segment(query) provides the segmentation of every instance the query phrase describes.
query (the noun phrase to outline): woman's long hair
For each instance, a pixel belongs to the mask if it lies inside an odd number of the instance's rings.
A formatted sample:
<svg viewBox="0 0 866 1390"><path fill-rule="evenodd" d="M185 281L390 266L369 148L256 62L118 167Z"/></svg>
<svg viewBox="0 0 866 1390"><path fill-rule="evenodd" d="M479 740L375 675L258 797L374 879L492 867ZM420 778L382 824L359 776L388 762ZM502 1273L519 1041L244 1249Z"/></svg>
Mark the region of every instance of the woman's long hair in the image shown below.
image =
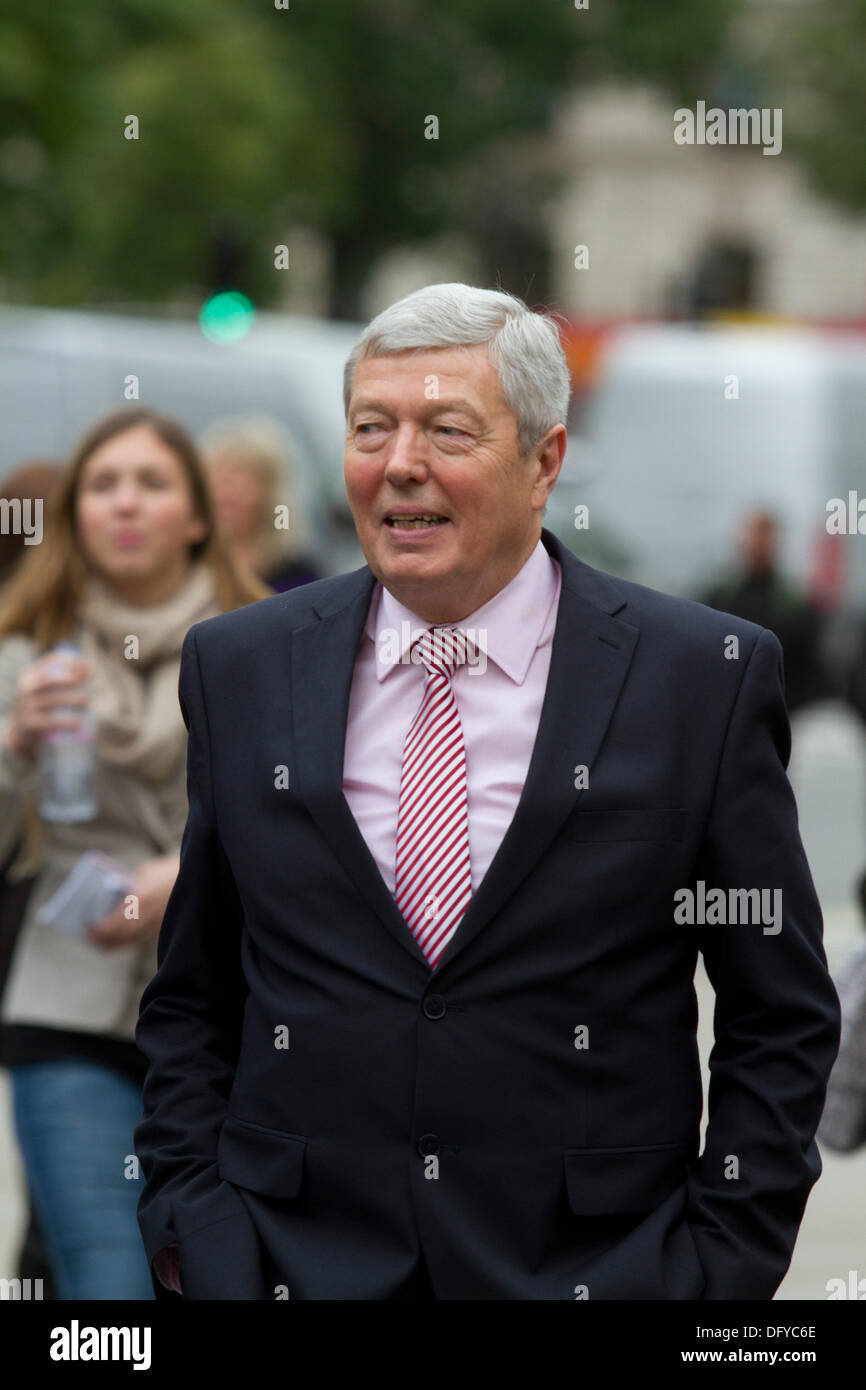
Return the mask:
<svg viewBox="0 0 866 1390"><path fill-rule="evenodd" d="M0 594L0 638L11 633L22 633L31 638L40 652L74 632L78 606L88 572L75 521L81 473L86 462L104 443L136 426L148 426L180 460L187 480L195 513L207 521L206 537L190 546L190 559L202 558L211 570L221 611L229 611L272 594L272 590L258 581L241 575L233 563L217 524L204 469L195 441L178 421L145 407L129 407L116 410L97 421L79 442L45 512L41 545L25 548L25 554Z"/></svg>

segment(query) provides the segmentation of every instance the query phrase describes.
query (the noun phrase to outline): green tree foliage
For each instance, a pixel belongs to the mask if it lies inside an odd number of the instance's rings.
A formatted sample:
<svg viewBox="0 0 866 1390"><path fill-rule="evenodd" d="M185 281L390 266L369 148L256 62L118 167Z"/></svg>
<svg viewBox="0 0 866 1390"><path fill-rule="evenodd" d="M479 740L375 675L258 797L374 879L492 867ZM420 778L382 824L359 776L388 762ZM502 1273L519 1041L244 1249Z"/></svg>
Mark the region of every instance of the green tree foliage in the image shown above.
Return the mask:
<svg viewBox="0 0 866 1390"><path fill-rule="evenodd" d="M804 161L814 187L830 198L857 212L866 208L866 29L866 0L824 0L820 6L802 5L792 9L791 22L774 34L765 55L767 69L784 98L773 103L784 108L785 149Z"/></svg>
<svg viewBox="0 0 866 1390"><path fill-rule="evenodd" d="M331 239L335 252L334 312L352 315L368 269L387 248L455 229L475 239L493 279L512 239L542 246L541 205L559 174L547 156L544 135L557 99L574 83L616 73L661 82L676 99L691 99L721 50L733 0L669 0L661 7L638 0L592 0L588 11L560 0L291 0L287 10L261 0L83 0L69 7L22 7L19 0L0 0L0 271L9 300L52 303L162 300L215 287L236 243L234 283L263 305L279 290L272 250L292 224L315 225ZM139 139L124 138L125 119L138 117ZM438 139L425 138L430 116L439 118Z"/></svg>

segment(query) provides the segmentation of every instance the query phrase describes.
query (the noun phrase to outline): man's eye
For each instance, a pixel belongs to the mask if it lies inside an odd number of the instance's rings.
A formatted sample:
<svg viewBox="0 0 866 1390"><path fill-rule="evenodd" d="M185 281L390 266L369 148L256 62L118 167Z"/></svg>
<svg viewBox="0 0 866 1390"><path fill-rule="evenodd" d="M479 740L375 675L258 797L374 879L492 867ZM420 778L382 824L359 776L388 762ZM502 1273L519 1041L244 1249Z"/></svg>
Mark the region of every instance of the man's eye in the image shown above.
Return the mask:
<svg viewBox="0 0 866 1390"><path fill-rule="evenodd" d="M464 434L467 432L460 427L443 425L438 427L441 432L453 434Z"/></svg>
<svg viewBox="0 0 866 1390"><path fill-rule="evenodd" d="M359 424L356 428L357 432L360 433L380 428L379 422L366 422Z"/></svg>

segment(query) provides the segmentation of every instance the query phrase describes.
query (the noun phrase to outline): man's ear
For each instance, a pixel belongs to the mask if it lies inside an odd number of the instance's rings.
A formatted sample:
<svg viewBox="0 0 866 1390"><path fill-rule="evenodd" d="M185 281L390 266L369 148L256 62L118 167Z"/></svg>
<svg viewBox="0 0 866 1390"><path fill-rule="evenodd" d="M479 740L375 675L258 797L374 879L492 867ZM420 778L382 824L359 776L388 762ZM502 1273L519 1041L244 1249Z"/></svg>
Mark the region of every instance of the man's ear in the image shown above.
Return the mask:
<svg viewBox="0 0 866 1390"><path fill-rule="evenodd" d="M567 443L567 431L564 425L558 424L542 435L529 452L536 471L536 480L534 484L532 498L533 506L540 510L544 508L560 473Z"/></svg>

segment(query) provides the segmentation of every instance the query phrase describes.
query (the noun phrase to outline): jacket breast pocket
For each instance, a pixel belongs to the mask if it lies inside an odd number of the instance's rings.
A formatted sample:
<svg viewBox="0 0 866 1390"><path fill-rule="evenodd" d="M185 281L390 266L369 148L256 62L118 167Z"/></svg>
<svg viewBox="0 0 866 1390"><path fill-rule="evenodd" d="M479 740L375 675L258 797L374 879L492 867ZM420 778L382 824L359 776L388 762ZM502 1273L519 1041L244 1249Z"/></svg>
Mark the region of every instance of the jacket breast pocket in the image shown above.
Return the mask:
<svg viewBox="0 0 866 1390"><path fill-rule="evenodd" d="M665 841L680 841L684 838L686 823L686 807L673 808L621 809L574 811L563 826L563 834L572 840L594 842Z"/></svg>
<svg viewBox="0 0 866 1390"><path fill-rule="evenodd" d="M295 1198L301 1187L304 1169L307 1141L305 1137L261 1126L234 1116L227 1116L220 1130L217 1151L217 1169L220 1177L238 1186L279 1198Z"/></svg>
<svg viewBox="0 0 866 1390"><path fill-rule="evenodd" d="M577 1215L594 1215L650 1211L656 1208L678 1187L685 1183L688 1175L690 1146L684 1142L638 1147L564 1150L565 1178L569 1207Z"/></svg>

